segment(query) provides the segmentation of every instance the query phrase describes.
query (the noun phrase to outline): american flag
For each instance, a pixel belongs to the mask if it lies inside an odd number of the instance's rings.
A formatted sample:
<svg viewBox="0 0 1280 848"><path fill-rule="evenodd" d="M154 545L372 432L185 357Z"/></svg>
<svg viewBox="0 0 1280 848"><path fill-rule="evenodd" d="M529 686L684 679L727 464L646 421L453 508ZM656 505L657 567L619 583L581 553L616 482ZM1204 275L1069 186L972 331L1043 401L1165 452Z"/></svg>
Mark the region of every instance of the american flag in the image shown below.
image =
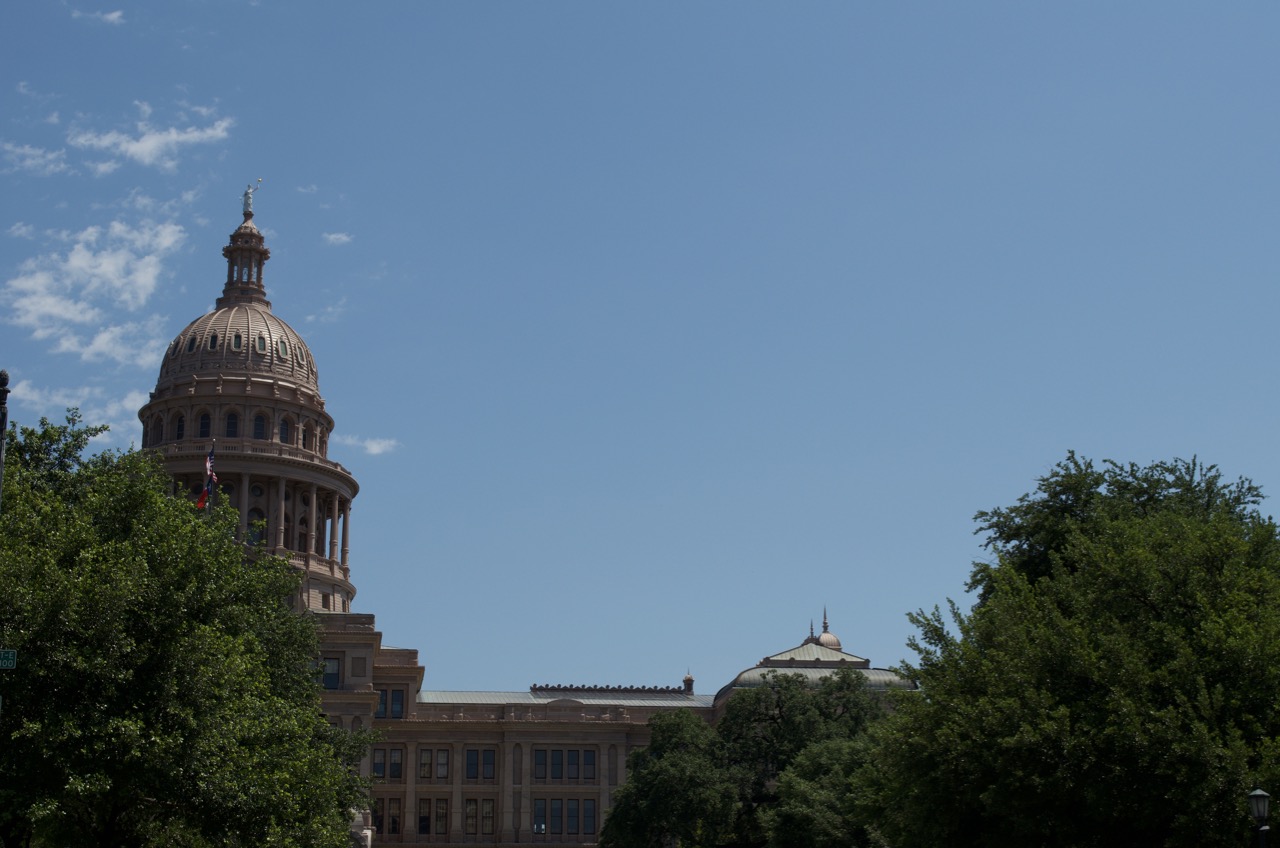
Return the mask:
<svg viewBox="0 0 1280 848"><path fill-rule="evenodd" d="M214 472L214 447L211 446L210 450L206 458L205 466L206 470L206 483L196 503L197 509L203 509L206 505L211 494L213 486L217 483L217 478Z"/></svg>

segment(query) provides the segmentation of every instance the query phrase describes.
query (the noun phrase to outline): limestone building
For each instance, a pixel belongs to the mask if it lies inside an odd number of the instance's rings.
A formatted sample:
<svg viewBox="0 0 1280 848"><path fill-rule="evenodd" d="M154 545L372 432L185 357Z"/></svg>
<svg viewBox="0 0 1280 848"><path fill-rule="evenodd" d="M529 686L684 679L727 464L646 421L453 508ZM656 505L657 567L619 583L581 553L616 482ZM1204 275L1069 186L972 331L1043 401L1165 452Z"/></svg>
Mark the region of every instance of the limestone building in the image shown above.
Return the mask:
<svg viewBox="0 0 1280 848"><path fill-rule="evenodd" d="M761 685L768 670L802 673L814 683L840 666L861 670L875 688L911 685L843 649L826 624L793 649L765 658L711 695L697 694L691 675L675 686L534 686L523 692L460 692L425 690L416 650L385 647L372 614L351 612L356 590L349 561L351 505L359 489L352 472L328 458L327 449L335 425L320 394L317 366L303 338L273 312L263 280L270 252L253 221L252 190L246 190L242 222L223 249L227 273L213 311L193 320L175 337L165 353L154 391L140 411L144 447L159 452L173 477L175 495L197 498L206 490L206 463L212 452L218 480L215 495L239 510L241 538L264 541L272 552L287 558L304 576L296 607L318 617L322 630L323 707L331 722L348 729L375 728L381 735L361 767L373 781L370 809L353 823L353 839L363 844L468 843L503 846L533 843L595 844L615 791L626 780L626 753L648 741L647 722L657 712L687 707L713 722L735 690Z"/></svg>

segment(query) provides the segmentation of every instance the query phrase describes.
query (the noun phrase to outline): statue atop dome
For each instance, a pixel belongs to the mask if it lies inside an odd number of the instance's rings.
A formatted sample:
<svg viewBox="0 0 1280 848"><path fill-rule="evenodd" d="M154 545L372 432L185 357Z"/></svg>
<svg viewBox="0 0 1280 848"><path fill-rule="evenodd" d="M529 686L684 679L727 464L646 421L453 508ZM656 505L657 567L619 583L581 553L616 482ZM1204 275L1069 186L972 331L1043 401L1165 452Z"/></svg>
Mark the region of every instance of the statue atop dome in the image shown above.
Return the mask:
<svg viewBox="0 0 1280 848"><path fill-rule="evenodd" d="M253 194L261 188L262 178L257 178L258 185L248 184L242 196L243 214L248 217L253 215Z"/></svg>

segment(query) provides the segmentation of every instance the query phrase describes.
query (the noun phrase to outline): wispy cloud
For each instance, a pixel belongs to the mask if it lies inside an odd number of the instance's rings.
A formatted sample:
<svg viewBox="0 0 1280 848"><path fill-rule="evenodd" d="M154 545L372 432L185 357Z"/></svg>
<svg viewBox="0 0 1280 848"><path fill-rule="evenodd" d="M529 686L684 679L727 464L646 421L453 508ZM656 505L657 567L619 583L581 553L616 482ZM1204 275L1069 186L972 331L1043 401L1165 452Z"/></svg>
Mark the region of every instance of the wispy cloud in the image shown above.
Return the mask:
<svg viewBox="0 0 1280 848"><path fill-rule="evenodd" d="M2 172L7 173L24 172L40 176L48 176L69 170L64 150L52 151L26 144L19 145L7 142L0 142L0 150L7 165Z"/></svg>
<svg viewBox="0 0 1280 848"><path fill-rule="evenodd" d="M9 235L30 240L34 238L35 230L33 226L22 222L15 222L7 231Z"/></svg>
<svg viewBox="0 0 1280 848"><path fill-rule="evenodd" d="M331 233L322 233L322 237L327 244L332 245L344 245L350 243L354 238L351 234L343 232Z"/></svg>
<svg viewBox="0 0 1280 848"><path fill-rule="evenodd" d="M390 452L398 448L400 444L397 439L381 438L365 438L340 435L333 438L334 442L360 449L371 455L378 455Z"/></svg>
<svg viewBox="0 0 1280 848"><path fill-rule="evenodd" d="M166 171L175 171L179 152L184 147L221 141L229 137L234 120L230 118L223 118L206 127L189 126L181 129L176 127L156 128L144 121L138 122L136 136L117 131L99 132L75 129L68 135L68 143L75 147L107 151L145 166L156 167ZM140 108L145 106L144 116L149 114L150 107L139 103Z"/></svg>
<svg viewBox="0 0 1280 848"><path fill-rule="evenodd" d="M72 19L87 19L102 23L113 25L121 25L125 23L124 15L123 11L119 10L108 12L95 11L93 12L85 12L78 10L72 10Z"/></svg>
<svg viewBox="0 0 1280 848"><path fill-rule="evenodd" d="M46 342L54 353L73 353L85 361L107 361L153 368L164 349L163 324L156 316L142 319L115 318L120 308L134 313L146 304L161 277L164 259L182 245L187 235L178 223L143 221L135 224L117 220L104 227L93 226L75 233L52 234L68 244L68 248L27 259L19 267L19 273L0 286L0 302L8 308L10 322L26 329L34 340Z"/></svg>
<svg viewBox="0 0 1280 848"><path fill-rule="evenodd" d="M90 425L107 424L111 430L100 439L110 444L124 445L132 441L138 430L137 410L148 401L148 392L140 390L131 390L121 395L110 395L100 386L40 387L25 378L13 384L10 400L14 405L30 412L33 418L43 417L56 422L62 420L66 408L79 408L85 423Z"/></svg>
<svg viewBox="0 0 1280 848"><path fill-rule="evenodd" d="M334 303L328 305L318 313L309 314L305 317L305 321L309 323L331 323L339 319L345 311L347 300L345 296Z"/></svg>
<svg viewBox="0 0 1280 848"><path fill-rule="evenodd" d="M318 190L318 186L315 184L311 184L307 186L299 186L295 189L300 193L307 194L315 194Z"/></svg>

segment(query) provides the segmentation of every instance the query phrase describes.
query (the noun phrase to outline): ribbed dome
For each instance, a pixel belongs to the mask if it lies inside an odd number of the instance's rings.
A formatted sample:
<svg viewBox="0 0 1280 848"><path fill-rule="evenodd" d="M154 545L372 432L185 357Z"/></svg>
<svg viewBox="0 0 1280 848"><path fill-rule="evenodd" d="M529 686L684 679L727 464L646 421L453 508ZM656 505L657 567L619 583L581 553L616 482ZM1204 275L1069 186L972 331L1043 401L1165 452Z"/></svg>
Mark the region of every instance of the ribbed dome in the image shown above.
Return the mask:
<svg viewBox="0 0 1280 848"><path fill-rule="evenodd" d="M172 379L194 375L209 376L219 373L240 372L280 378L318 392L318 374L308 347L295 330L271 312L269 307L255 302L219 308L194 320L171 342L161 366L157 390Z"/></svg>

